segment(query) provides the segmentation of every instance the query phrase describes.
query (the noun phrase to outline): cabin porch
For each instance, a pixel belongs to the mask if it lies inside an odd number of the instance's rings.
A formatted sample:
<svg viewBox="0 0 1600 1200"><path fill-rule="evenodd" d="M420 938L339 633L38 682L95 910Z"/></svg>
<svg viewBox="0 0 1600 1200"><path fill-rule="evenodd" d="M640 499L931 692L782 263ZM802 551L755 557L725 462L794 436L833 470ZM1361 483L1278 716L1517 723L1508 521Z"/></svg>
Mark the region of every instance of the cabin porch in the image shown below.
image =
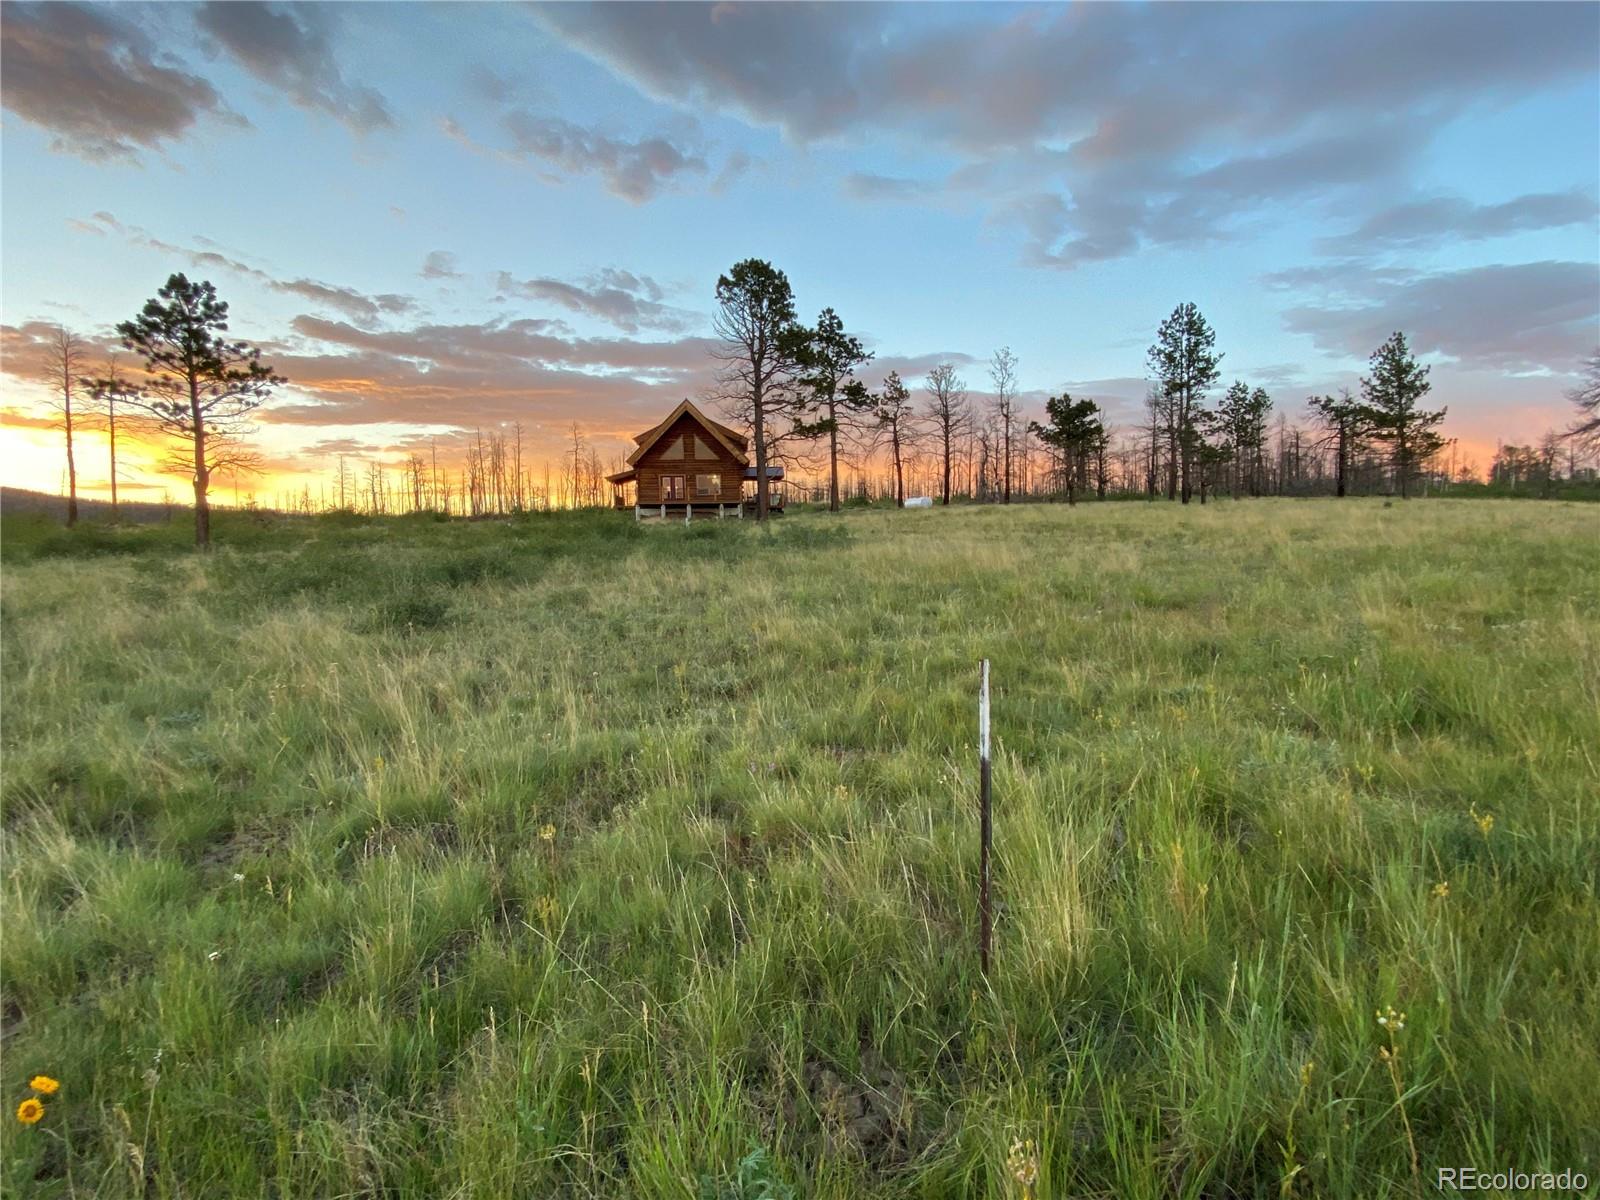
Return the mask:
<svg viewBox="0 0 1600 1200"><path fill-rule="evenodd" d="M670 478L641 481L636 470L628 469L606 477L613 487L613 508L620 511L633 510L636 520L657 519L740 519L747 514L754 515L757 504L755 468L746 468L740 482L739 499L736 503L721 489L707 489L707 494L699 497L685 495L681 480L669 483ZM785 506L784 468L780 465L767 468L769 512L781 513ZM647 490L651 495L640 495Z"/></svg>

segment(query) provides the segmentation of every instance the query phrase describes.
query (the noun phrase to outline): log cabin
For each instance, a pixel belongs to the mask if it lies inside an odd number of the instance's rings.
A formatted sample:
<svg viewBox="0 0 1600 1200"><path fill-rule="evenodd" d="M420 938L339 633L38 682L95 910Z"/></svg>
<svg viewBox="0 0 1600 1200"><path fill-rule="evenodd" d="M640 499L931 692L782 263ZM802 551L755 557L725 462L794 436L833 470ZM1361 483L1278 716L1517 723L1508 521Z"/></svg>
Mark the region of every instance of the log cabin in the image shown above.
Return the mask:
<svg viewBox="0 0 1600 1200"><path fill-rule="evenodd" d="M613 487L615 508L633 508L637 520L647 517L742 516L746 509L754 510L755 469L749 462L749 441L744 435L707 417L691 402L685 399L661 422L633 438L637 448L628 456L626 469L606 477ZM768 465L769 507L774 512L783 510L783 466Z"/></svg>

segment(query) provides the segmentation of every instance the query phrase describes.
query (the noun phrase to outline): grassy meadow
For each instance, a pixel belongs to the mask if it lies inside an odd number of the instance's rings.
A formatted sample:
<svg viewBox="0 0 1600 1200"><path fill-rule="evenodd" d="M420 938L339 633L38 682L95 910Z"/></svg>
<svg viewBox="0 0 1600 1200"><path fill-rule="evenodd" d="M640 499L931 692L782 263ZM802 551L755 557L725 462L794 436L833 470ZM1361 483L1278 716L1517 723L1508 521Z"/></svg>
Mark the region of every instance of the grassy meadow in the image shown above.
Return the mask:
<svg viewBox="0 0 1600 1200"><path fill-rule="evenodd" d="M0 1190L15 1197L681 1197L685 1200L882 1197L1381 1197L1433 1195L1436 1168L1600 1169L1600 509L1567 503L1267 501L792 513L778 521L641 527L618 513L558 514L489 522L220 515L215 554L195 557L185 525L71 532L20 516L3 525L3 1079ZM987 980L976 967L976 661L986 655L994 678L996 966ZM61 1081L37 1125L11 1117L38 1072Z"/></svg>

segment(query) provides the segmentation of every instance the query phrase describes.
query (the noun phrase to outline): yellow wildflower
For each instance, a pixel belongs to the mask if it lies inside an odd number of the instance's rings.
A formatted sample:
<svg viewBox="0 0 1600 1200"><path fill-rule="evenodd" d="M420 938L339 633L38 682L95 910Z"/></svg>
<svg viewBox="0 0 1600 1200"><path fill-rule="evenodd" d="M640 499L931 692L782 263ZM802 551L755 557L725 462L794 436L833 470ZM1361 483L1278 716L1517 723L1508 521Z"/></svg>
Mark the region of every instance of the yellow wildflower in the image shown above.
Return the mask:
<svg viewBox="0 0 1600 1200"><path fill-rule="evenodd" d="M1450 885L1448 881L1441 881L1432 886L1432 897L1439 899L1447 898L1450 893Z"/></svg>
<svg viewBox="0 0 1600 1200"><path fill-rule="evenodd" d="M38 1122L44 1114L44 1105L36 1098L30 1097L20 1103L16 1112L17 1119L24 1124L33 1124Z"/></svg>
<svg viewBox="0 0 1600 1200"><path fill-rule="evenodd" d="M539 838L547 843L554 841L556 834L556 827L551 823L546 823L539 829L538 834Z"/></svg>
<svg viewBox="0 0 1600 1200"><path fill-rule="evenodd" d="M33 1077L29 1082L29 1086L36 1091L45 1095L54 1095L60 1087L59 1081L43 1074Z"/></svg>

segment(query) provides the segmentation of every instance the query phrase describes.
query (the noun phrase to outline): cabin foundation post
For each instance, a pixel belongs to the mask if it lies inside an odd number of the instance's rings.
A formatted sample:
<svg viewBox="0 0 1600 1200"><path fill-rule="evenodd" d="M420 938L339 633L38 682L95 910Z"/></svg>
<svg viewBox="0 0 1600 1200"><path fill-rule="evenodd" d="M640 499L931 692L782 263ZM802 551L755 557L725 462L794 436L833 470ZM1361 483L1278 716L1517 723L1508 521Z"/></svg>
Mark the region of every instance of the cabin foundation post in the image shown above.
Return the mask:
<svg viewBox="0 0 1600 1200"><path fill-rule="evenodd" d="M686 526L689 525L692 519L692 502L686 505L686 509L685 522Z"/></svg>
<svg viewBox="0 0 1600 1200"><path fill-rule="evenodd" d="M723 504L719 503L718 508L718 519L720 520L724 519L725 513Z"/></svg>
<svg viewBox="0 0 1600 1200"><path fill-rule="evenodd" d="M636 503L634 507L635 518L637 522L642 520L642 510L640 505Z"/></svg>
<svg viewBox="0 0 1600 1200"><path fill-rule="evenodd" d="M660 517L664 522L666 515L666 506L663 502L660 507Z"/></svg>

